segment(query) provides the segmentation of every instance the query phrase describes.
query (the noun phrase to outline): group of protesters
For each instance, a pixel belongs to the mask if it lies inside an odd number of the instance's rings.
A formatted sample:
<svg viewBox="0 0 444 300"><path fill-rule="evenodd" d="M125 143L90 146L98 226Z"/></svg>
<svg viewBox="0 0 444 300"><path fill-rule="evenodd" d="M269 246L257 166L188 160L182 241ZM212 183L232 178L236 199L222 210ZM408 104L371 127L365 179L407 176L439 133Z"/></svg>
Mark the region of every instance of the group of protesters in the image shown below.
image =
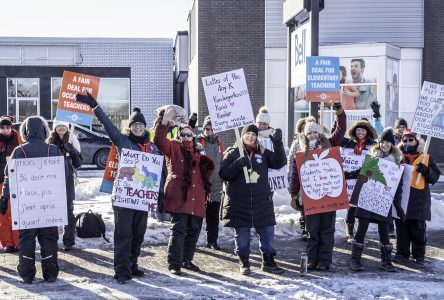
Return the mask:
<svg viewBox="0 0 444 300"><path fill-rule="evenodd" d="M332 262L336 217L336 211L305 215L299 174L296 161L296 153L302 152L306 160L310 151L338 146L353 149L356 155L370 155L399 164L403 163L415 166L408 207L404 212L400 204L402 183L398 187L393 203L399 217L396 221L396 260L409 261L410 253L418 264L424 263L426 243L426 223L431 217L431 198L429 186L438 180L440 172L432 158L427 154L423 160L420 137L408 129L405 120L399 119L394 129L382 128L378 102L372 103L374 126L366 119L357 121L350 126L346 139L346 114L340 102L330 103L336 117L332 130L325 130L311 116L298 120L295 130L296 134L287 157L284 148L281 129L270 127L270 115L266 108L261 108L256 118L256 123L245 126L241 132L240 139L226 149L213 129L211 117L207 116L203 122L203 131L195 136L197 115L193 114L188 121L186 111L179 106L169 105L158 109L152 128L148 129L145 115L136 107L128 119L128 127L120 130L114 125L93 96L88 94L77 94L76 100L90 106L112 142L120 152L125 149L163 155L165 159L158 199L158 210L171 216L171 229L168 244L167 264L171 274L180 275L182 268L197 272L201 269L193 261L204 217L206 218L207 248L220 250L218 243L219 221L234 229L235 254L239 256L239 273L246 275L250 274L251 231L253 227L259 239L263 271L276 274L285 272L275 261L276 252L274 227L276 223L272 193L268 180L269 169L281 169L288 163L289 190L291 195L291 206L300 212L299 222L303 240L307 240L308 270L330 270ZM75 244L75 235L73 206L74 194L74 171L82 165L81 150L78 142L69 130L69 123L55 122L51 133L45 120L40 117L30 117L22 123L19 133L13 129L11 117L1 117L0 122L0 174L3 184L3 191L0 200L0 240L5 252L19 252L18 272L25 283L32 283L36 274L35 261L35 241L37 237L41 247L43 278L49 282L56 281L59 270L57 252L58 228L52 227L14 231L11 226L11 210L6 158L29 158L61 155L65 157L68 210L68 223L65 227L63 241L65 251L70 251ZM123 285L134 277L144 276L138 262L147 225L148 212L113 205L114 217L114 279ZM389 237L389 227L393 222L390 212L386 218L358 207L350 207L346 219L346 234L352 246L351 268L356 271L363 270L361 258L365 245L365 236L370 223L377 223L380 237L381 268L386 271L395 271L392 262L392 247ZM345 180L357 178L359 170L345 173ZM354 234L355 217L360 221ZM268 140L271 144L266 147L263 140Z"/></svg>

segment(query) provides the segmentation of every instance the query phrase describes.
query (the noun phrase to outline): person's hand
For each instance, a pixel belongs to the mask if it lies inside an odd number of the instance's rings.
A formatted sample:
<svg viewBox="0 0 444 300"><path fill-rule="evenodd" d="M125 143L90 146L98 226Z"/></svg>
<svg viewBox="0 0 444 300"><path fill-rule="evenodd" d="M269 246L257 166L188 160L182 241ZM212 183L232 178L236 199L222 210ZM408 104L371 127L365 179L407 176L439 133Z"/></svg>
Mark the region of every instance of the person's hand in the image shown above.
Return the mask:
<svg viewBox="0 0 444 300"><path fill-rule="evenodd" d="M282 142L282 130L278 128L273 131L273 134L270 134L269 137L271 141L273 144L277 142Z"/></svg>
<svg viewBox="0 0 444 300"><path fill-rule="evenodd" d="M4 196L1 196L0 199L0 213L1 215L5 215L8 207L8 198Z"/></svg>
<svg viewBox="0 0 444 300"><path fill-rule="evenodd" d="M196 125L197 121L197 113L192 113L190 117L189 116L188 125L193 129L194 129Z"/></svg>
<svg viewBox="0 0 444 300"><path fill-rule="evenodd" d="M207 203L208 202L212 202L212 193L209 193L206 198Z"/></svg>
<svg viewBox="0 0 444 300"><path fill-rule="evenodd" d="M236 165L240 167L244 167L249 165L249 159L245 156L243 157L239 157L235 162Z"/></svg>
<svg viewBox="0 0 444 300"><path fill-rule="evenodd" d="M373 115L374 118L379 118L381 117L380 112L380 107L381 105L375 100L376 101L372 101L370 105L372 110L374 114Z"/></svg>
<svg viewBox="0 0 444 300"><path fill-rule="evenodd" d="M347 180L353 179L357 179L359 175L360 171L360 169L352 171L349 172L347 171L344 172L345 178Z"/></svg>
<svg viewBox="0 0 444 300"><path fill-rule="evenodd" d="M165 111L162 121L162 125L166 125L173 121L173 117L176 113L175 109L172 107L168 107Z"/></svg>
<svg viewBox="0 0 444 300"><path fill-rule="evenodd" d="M303 207L299 200L299 195L293 195L291 196L292 200L291 198L291 202L290 204L292 208L298 211L303 211Z"/></svg>
<svg viewBox="0 0 444 300"><path fill-rule="evenodd" d="M418 163L416 167L416 171L419 173L420 173L426 177L428 173L428 167L426 166L422 163Z"/></svg>
<svg viewBox="0 0 444 300"><path fill-rule="evenodd" d="M75 155L79 154L78 153L77 149L70 143L64 143L66 144L62 144L64 145L62 146L64 150L68 153Z"/></svg>
<svg viewBox="0 0 444 300"><path fill-rule="evenodd" d="M96 100L92 95L88 93L88 90L85 95L78 93L76 96L76 101L87 104L88 105L92 108L94 108L98 105Z"/></svg>
<svg viewBox="0 0 444 300"><path fill-rule="evenodd" d="M399 218L402 223L405 223L406 219L406 216L403 210L401 209L399 213L398 214Z"/></svg>

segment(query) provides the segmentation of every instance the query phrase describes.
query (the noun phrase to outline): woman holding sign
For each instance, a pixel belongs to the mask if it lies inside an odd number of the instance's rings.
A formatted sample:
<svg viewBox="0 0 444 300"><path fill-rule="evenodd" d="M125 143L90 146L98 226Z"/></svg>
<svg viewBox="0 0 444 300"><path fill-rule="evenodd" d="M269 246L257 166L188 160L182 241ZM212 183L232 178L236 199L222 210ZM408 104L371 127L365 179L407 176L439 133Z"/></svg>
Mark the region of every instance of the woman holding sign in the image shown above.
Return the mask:
<svg viewBox="0 0 444 300"><path fill-rule="evenodd" d="M114 277L118 283L124 284L134 276L139 277L144 276L144 272L138 268L138 259L147 226L148 210L144 211L126 208L125 207L113 206L115 223L114 236L114 267L115 273ZM119 157L123 148L138 151L162 155L156 146L150 142L150 134L146 127L146 122L144 117L139 108L135 108L132 114L130 115L128 124L129 128L125 128L122 132L116 127L106 115L93 97L88 92L87 95L77 94L76 101L88 104L93 110L98 119L103 125L112 142L116 145L119 151Z"/></svg>
<svg viewBox="0 0 444 300"><path fill-rule="evenodd" d="M70 251L75 243L75 224L74 207L73 203L75 198L74 174L76 169L80 168L82 164L82 159L80 153L80 144L77 138L74 134L69 132L69 123L54 120L53 129L48 140L49 143L57 146L64 156L68 167L68 172L66 180L66 184L68 216L68 225L64 226L63 242L65 251ZM70 134L72 140L70 143Z"/></svg>
<svg viewBox="0 0 444 300"><path fill-rule="evenodd" d="M220 177L227 182L225 197L223 201L223 211L222 218L226 227L233 227L235 231L235 253L239 256L240 264L240 272L245 275L250 273L249 257L250 253L250 231L253 226L260 240L260 248L263 258L262 271L278 274L284 272L283 268L278 267L274 259L276 255L274 233L275 218L273 201L271 197L270 188L268 181L268 168L279 169L286 165L286 159L282 141L282 133L280 129L276 129L269 137L273 144L274 152L265 148L257 139L259 132L257 125L248 125L243 128L241 136L245 156L241 157L239 148L237 144L227 150L224 156L219 173ZM247 167L250 179L250 183L246 183L243 167Z"/></svg>
<svg viewBox="0 0 444 300"><path fill-rule="evenodd" d="M423 264L426 250L426 221L431 221L431 196L429 184L435 184L438 180L441 174L439 169L432 158L426 153L425 158L422 162L423 154L419 147L420 143L416 133L407 129L403 131L401 142L399 147L403 153L403 162L415 167L412 177L408 206L406 213L405 221L400 220L396 220L397 242L397 251L394 260L401 262L408 261L411 252L413 258L419 264ZM418 183L417 179L418 175L420 178Z"/></svg>

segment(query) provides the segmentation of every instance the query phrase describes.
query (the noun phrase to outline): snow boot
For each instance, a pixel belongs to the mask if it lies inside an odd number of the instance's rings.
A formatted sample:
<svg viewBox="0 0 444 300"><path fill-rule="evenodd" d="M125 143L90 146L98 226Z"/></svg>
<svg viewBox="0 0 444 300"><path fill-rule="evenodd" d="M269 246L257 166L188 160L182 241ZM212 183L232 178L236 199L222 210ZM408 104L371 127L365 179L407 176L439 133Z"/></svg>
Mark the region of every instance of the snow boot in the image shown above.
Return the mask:
<svg viewBox="0 0 444 300"><path fill-rule="evenodd" d="M363 265L361 263L361 258L364 246L363 244L359 243L358 243L354 241L352 244L351 263L351 269L354 271L363 271L364 269Z"/></svg>
<svg viewBox="0 0 444 300"><path fill-rule="evenodd" d="M246 255L239 255L240 273L243 275L248 275L251 273L249 260L249 256L248 254Z"/></svg>
<svg viewBox="0 0 444 300"><path fill-rule="evenodd" d="M345 229L345 233L347 241L348 244L352 244L354 241L354 224L352 223L346 223Z"/></svg>
<svg viewBox="0 0 444 300"><path fill-rule="evenodd" d="M285 270L277 266L276 262L274 260L274 254L269 254L263 253L263 259L262 270L265 272L276 274L280 274L284 272L285 272Z"/></svg>
<svg viewBox="0 0 444 300"><path fill-rule="evenodd" d="M393 247L391 244L387 245L384 245L380 244L381 254L381 263L380 268L385 271L390 272L396 272L396 270L394 266L392 264L392 255Z"/></svg>

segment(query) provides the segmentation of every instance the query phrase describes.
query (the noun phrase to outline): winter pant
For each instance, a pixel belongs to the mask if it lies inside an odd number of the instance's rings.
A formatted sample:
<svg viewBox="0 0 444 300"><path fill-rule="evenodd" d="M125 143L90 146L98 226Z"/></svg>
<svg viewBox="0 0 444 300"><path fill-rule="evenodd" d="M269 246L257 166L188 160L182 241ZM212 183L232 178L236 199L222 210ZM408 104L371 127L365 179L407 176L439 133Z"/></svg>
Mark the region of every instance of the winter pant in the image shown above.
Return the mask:
<svg viewBox="0 0 444 300"><path fill-rule="evenodd" d="M426 235L426 222L418 220L406 220L403 224L400 220L396 220L397 244L397 254L401 255L406 258L410 258L410 243L411 245L411 253L414 259L423 259L425 255L427 242Z"/></svg>
<svg viewBox="0 0 444 300"><path fill-rule="evenodd" d="M350 206L348 210L347 209L346 219L346 223L349 224L355 224L355 217L356 207Z"/></svg>
<svg viewBox="0 0 444 300"><path fill-rule="evenodd" d="M41 260L43 277L46 281L49 277L57 278L59 271L57 256L58 256L57 252L58 248L57 244L58 238L58 227L45 227L47 228L28 229L20 230L19 233L20 238L19 257L19 263L17 269L20 276L31 280L35 277L36 272L35 261L36 238L37 238L41 248Z"/></svg>
<svg viewBox="0 0 444 300"><path fill-rule="evenodd" d="M311 262L317 263L321 262L327 265L330 265L332 261L333 250L334 246L334 237L336 216L336 212L325 212L327 213L322 213L310 215L306 215L306 226L309 233L309 238L306 245L308 260Z"/></svg>
<svg viewBox="0 0 444 300"><path fill-rule="evenodd" d="M19 232L16 230L12 230L11 215L11 203L9 199L8 200L8 207L6 212L4 216L0 214L0 242L3 248L11 246L18 246L19 244ZM2 194L3 185L0 182L0 194Z"/></svg>
<svg viewBox="0 0 444 300"><path fill-rule="evenodd" d="M389 232L395 232L395 227L393 219L389 224Z"/></svg>
<svg viewBox="0 0 444 300"><path fill-rule="evenodd" d="M76 222L74 214L74 208L73 199L69 200L69 198L67 202L68 218L68 224L64 226L63 243L66 246L70 246L75 245L75 222Z"/></svg>
<svg viewBox="0 0 444 300"><path fill-rule="evenodd" d="M359 218L358 227L358 228L355 235L355 241L358 243L363 244L366 233L367 232L370 221L368 218ZM388 245L390 244L389 235L389 223L382 222L378 222L378 230L380 238L380 243L383 245Z"/></svg>
<svg viewBox="0 0 444 300"><path fill-rule="evenodd" d="M114 268L116 277L119 277L123 279L130 279L132 271L138 269L138 258L140 254L141 246L144 239L144 235L146 231L147 225L148 212L113 206L115 222L114 239Z"/></svg>
<svg viewBox="0 0 444 300"><path fill-rule="evenodd" d="M275 242L274 227L272 224L271 226L255 227L255 230L259 238L259 244L261 253L265 254L276 255L275 246ZM234 227L235 233L235 254L242 256L250 254L251 228L247 227Z"/></svg>
<svg viewBox="0 0 444 300"><path fill-rule="evenodd" d="M220 202L207 202L206 205L206 223L207 239L207 243L210 244L217 243L219 227L219 220Z"/></svg>
<svg viewBox="0 0 444 300"><path fill-rule="evenodd" d="M168 258L167 258L169 266L176 267L181 267L183 262L191 262L194 256L199 235L201 230L203 218L197 216L181 213L172 213L172 223L168 247Z"/></svg>

